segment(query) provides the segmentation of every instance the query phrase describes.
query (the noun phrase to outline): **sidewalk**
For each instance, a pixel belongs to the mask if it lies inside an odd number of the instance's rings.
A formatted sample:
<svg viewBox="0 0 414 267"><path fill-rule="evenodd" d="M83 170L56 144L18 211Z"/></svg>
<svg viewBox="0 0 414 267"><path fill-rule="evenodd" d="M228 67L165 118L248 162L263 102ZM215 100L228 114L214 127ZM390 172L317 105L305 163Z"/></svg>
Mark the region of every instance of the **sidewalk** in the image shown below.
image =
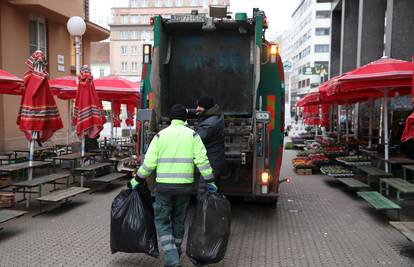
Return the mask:
<svg viewBox="0 0 414 267"><path fill-rule="evenodd" d="M231 238L225 260L216 266L249 266L254 267L293 266L297 267L306 266L324 267L341 266L414 266L414 246L388 224L388 218L385 214L372 211L364 201L356 197L356 193L344 191L333 179L322 175L294 176L291 165L291 158L295 155L295 151L286 151L282 169L282 177L289 176L293 177L293 182L281 185L281 195L277 208L251 203L232 201L233 217ZM33 218L29 215L3 224L4 230L0 231L0 266L162 266L162 259L154 259L145 255L119 253L112 255L109 248L110 208L112 200L123 187L119 187L108 191L81 195L73 199L73 203L54 212ZM184 257L183 266L192 266L188 259Z"/></svg>

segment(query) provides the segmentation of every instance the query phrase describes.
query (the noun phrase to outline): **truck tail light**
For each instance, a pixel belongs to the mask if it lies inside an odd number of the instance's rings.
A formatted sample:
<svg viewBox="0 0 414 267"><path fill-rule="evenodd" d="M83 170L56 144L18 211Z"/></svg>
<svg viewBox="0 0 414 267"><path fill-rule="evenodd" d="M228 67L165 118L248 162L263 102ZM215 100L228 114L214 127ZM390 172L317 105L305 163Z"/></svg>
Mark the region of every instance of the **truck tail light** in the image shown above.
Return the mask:
<svg viewBox="0 0 414 267"><path fill-rule="evenodd" d="M270 181L270 176L268 172L263 172L261 176L261 183L262 181L261 190L262 194L267 194L268 192L268 185Z"/></svg>
<svg viewBox="0 0 414 267"><path fill-rule="evenodd" d="M278 49L277 45L271 45L270 54L273 55L277 55L278 53Z"/></svg>
<svg viewBox="0 0 414 267"><path fill-rule="evenodd" d="M151 45L149 44L144 44L143 47L143 63L146 64L150 64L151 62Z"/></svg>
<svg viewBox="0 0 414 267"><path fill-rule="evenodd" d="M268 172L263 172L261 176L262 185L266 185L268 184L270 180L270 176Z"/></svg>
<svg viewBox="0 0 414 267"><path fill-rule="evenodd" d="M272 63L276 63L277 58L277 54L279 53L277 45L271 45L270 50L270 62Z"/></svg>

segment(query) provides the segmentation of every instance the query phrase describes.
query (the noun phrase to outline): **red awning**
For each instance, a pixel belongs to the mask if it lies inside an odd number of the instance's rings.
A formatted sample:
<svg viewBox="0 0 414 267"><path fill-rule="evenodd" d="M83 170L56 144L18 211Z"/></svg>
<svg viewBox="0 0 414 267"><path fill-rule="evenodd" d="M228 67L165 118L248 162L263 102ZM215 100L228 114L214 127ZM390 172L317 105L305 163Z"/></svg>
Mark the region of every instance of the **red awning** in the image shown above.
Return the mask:
<svg viewBox="0 0 414 267"><path fill-rule="evenodd" d="M7 94L18 95L22 94L23 90L23 80L12 74L4 70L0 70L0 93L3 94Z"/></svg>
<svg viewBox="0 0 414 267"><path fill-rule="evenodd" d="M135 104L139 102L139 83L134 83L124 79L114 76L109 76L111 77L102 78L94 80L95 86L96 91L100 100L105 101L109 101L116 100L123 104L131 103ZM66 76L50 80L51 87L55 95L56 95L61 99L74 99L76 95L77 86L76 81L76 77L72 76Z"/></svg>

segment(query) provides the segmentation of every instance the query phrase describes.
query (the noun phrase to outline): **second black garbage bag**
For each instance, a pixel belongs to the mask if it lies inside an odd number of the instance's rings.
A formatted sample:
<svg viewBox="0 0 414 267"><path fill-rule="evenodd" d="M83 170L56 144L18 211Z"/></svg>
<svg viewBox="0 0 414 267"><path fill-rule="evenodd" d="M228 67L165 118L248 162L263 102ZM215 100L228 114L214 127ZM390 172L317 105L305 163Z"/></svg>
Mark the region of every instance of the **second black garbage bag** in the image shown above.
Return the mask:
<svg viewBox="0 0 414 267"><path fill-rule="evenodd" d="M140 184L137 189L133 190L129 189L121 191L115 198L112 203L111 212L111 232L110 236L111 252L144 253L154 257L158 257L159 253L157 241L157 236L154 221L154 216L150 192L146 186Z"/></svg>
<svg viewBox="0 0 414 267"><path fill-rule="evenodd" d="M218 263L224 258L230 233L231 229L231 204L225 197L225 196L219 193L211 193L207 192L199 197L195 214L190 223L188 235L186 252L191 261L198 266L209 264Z"/></svg>

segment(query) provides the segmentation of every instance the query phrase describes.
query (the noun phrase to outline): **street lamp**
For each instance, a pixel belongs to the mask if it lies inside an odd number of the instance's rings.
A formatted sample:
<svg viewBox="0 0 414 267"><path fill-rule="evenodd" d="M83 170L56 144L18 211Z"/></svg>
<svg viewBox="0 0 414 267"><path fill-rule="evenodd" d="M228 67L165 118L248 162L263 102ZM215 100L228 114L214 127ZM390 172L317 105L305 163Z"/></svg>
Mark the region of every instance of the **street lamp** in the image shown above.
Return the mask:
<svg viewBox="0 0 414 267"><path fill-rule="evenodd" d="M80 69L80 54L81 42L81 38L84 34L86 30L86 26L85 22L81 17L77 16L73 16L68 20L67 24L67 28L70 34L75 37L75 59L76 71L76 75L79 75Z"/></svg>
<svg viewBox="0 0 414 267"><path fill-rule="evenodd" d="M67 25L67 29L70 34L70 35L75 37L75 59L76 75L78 76L80 72L80 67L81 65L80 60L81 38L84 34L86 30L86 24L82 17L77 16L73 16L68 20ZM70 143L70 136L72 132L72 102L73 101L69 100L68 105L68 133L67 140L68 146Z"/></svg>

